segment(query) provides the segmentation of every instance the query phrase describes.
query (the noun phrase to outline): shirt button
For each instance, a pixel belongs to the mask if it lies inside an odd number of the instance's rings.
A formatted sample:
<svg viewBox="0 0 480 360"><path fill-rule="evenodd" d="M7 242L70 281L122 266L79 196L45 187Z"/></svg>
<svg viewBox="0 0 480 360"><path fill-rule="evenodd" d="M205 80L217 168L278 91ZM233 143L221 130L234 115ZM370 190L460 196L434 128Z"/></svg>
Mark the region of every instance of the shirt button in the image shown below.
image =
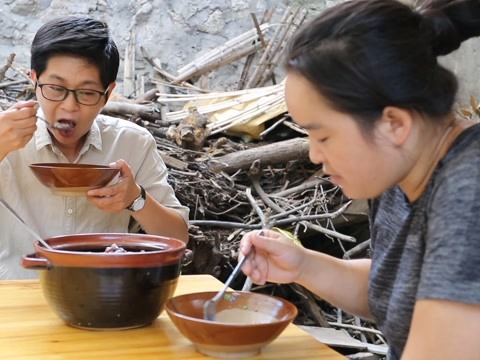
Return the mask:
<svg viewBox="0 0 480 360"><path fill-rule="evenodd" d="M67 212L70 216L73 212L73 209L68 209Z"/></svg>

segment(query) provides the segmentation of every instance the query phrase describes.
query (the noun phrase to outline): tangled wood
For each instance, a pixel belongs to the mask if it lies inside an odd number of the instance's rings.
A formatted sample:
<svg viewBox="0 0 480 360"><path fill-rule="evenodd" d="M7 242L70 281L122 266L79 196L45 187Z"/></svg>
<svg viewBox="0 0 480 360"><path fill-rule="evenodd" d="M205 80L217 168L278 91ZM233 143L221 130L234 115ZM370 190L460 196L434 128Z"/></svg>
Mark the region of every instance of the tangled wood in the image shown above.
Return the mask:
<svg viewBox="0 0 480 360"><path fill-rule="evenodd" d="M322 174L321 167L311 164L308 158L308 141L303 130L291 122L283 98L283 82L275 83L275 70L278 63L278 57L290 35L306 19L306 13L288 8L279 24L265 23L272 17L272 11L267 11L260 23L252 13L255 28L186 65L173 76L160 67L161 60L150 58L142 48L144 59L151 64L156 76L149 82L150 90L143 89L130 71L125 74L128 92L137 89L135 96L114 94L103 109L103 113L127 119L147 128L156 139L158 150L170 171L170 182L181 202L190 208L190 246L195 255L192 263L185 269L185 273L210 273L224 282L236 263L239 241L245 231L267 227L282 231L303 246L328 253L338 257L350 258L367 256L368 226L366 202L349 200ZM384 342L374 325L343 313L296 284L281 285L268 284L262 287L254 286L253 290L285 297L296 303L300 310L299 324L348 329L352 337L378 345ZM28 71L16 67L13 53L0 70L0 105L4 110L16 101L34 97L34 88L28 77ZM246 57L237 90L216 92L197 86L202 75L238 60ZM239 277L232 287L240 289L247 279ZM135 61L127 53L124 61ZM136 68L130 62L125 68ZM264 86L269 79L273 85ZM143 78L141 84L147 84Z"/></svg>

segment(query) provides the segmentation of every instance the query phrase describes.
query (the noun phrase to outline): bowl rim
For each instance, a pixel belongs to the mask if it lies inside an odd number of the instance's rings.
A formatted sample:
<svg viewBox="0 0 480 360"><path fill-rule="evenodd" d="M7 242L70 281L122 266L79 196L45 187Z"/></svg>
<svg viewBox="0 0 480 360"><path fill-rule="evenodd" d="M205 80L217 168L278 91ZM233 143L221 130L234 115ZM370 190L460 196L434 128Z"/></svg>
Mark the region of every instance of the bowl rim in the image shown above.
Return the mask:
<svg viewBox="0 0 480 360"><path fill-rule="evenodd" d="M119 168L113 168L107 165L94 164L86 163L79 163L75 164L69 163L55 163L50 162L46 163L32 163L28 166L33 169L47 169L54 170L58 169L77 170L81 169L106 170L112 170L119 171Z"/></svg>
<svg viewBox="0 0 480 360"><path fill-rule="evenodd" d="M257 328L268 327L274 324L288 323L294 320L298 314L298 308L290 301L274 295L271 295L249 291L237 290L227 290L224 294L253 294L255 296L272 299L279 301L292 309L292 313L282 319L274 318L274 321L263 323L241 324L233 322L221 322L208 320L201 318L194 317L182 314L172 309L171 304L175 299L179 299L194 295L209 295L210 298L216 295L219 291L205 291L181 294L172 296L165 304L165 309L168 314L186 320L198 323L205 323L213 326L240 327L244 328L251 327Z"/></svg>

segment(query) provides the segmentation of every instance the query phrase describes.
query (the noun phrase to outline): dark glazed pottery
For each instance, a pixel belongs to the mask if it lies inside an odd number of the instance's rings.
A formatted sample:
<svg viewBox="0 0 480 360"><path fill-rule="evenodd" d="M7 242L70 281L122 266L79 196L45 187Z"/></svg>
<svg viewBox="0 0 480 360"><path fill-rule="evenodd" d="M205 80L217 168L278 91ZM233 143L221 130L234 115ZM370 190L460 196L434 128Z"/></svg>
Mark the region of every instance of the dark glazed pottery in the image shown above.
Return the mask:
<svg viewBox="0 0 480 360"><path fill-rule="evenodd" d="M149 324L159 316L166 302L175 291L182 264L186 261L185 244L180 240L144 234L83 234L54 237L45 240L54 250L47 249L39 243L35 244L36 253L22 258L22 265L27 268L40 270L40 281L46 300L58 316L71 326L89 329L123 329L141 327ZM114 243L128 252L108 253L104 250Z"/></svg>

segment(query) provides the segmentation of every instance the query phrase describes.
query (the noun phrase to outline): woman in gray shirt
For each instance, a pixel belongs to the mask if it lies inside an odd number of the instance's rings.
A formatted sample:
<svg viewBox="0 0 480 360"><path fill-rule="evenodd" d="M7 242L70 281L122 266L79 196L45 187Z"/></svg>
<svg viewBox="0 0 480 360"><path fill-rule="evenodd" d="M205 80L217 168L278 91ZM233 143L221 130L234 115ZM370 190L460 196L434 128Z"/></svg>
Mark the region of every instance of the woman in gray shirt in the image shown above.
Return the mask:
<svg viewBox="0 0 480 360"><path fill-rule="evenodd" d="M325 11L297 33L292 42L287 57L286 101L291 117L309 132L311 161L323 164L324 173L351 198L370 199L372 259L342 260L300 247L276 232L265 230L261 236L258 231L247 233L241 243L241 254L253 253L242 269L255 283L262 284L268 281L282 283L296 282L350 313L375 320L389 343L388 359L480 359L480 254L480 125L456 118L452 109L457 89L457 80L453 74L437 63L437 56L454 52L465 40L480 35L480 1L429 1L417 10L394 0L356 0L346 2Z"/></svg>

